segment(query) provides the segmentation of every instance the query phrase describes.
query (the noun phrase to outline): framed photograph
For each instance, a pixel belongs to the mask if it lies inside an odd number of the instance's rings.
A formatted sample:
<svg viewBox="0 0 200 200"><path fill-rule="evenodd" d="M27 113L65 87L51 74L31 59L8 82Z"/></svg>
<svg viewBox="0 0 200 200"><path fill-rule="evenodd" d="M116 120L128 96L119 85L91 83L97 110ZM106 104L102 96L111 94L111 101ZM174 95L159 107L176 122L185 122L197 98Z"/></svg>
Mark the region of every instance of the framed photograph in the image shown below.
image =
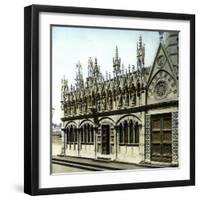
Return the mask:
<svg viewBox="0 0 200 200"><path fill-rule="evenodd" d="M194 185L195 181L195 16L190 14L183 14L104 9L75 7L33 5L25 8L25 25L24 29L25 41L25 78L24 157L24 192L32 195L85 192L149 188Z"/></svg>

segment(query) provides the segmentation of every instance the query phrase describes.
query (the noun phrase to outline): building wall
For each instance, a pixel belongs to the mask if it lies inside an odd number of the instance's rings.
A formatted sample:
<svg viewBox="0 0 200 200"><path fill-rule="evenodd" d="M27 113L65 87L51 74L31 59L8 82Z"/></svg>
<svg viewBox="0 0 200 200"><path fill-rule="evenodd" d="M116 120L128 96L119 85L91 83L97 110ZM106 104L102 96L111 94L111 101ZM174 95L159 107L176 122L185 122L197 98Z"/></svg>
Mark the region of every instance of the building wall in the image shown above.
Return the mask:
<svg viewBox="0 0 200 200"><path fill-rule="evenodd" d="M178 60L175 54L178 54L178 32L165 34L165 41L161 40L153 63L150 68L144 68L144 53L144 46L140 37L139 45L137 51L139 53L137 59L140 66L140 70L134 71L124 74L121 69L120 59L118 56L118 50L116 47L116 55L113 59L114 77L103 80L100 72L100 68L97 63L97 58L93 64L91 58L89 62L90 73L85 86L80 73L78 78L79 82L79 87L76 91L72 86L70 92L64 79L62 88L63 98L62 102L63 118L62 117L64 131L70 127L74 127L73 131L77 133L76 144L67 144L65 139L65 155L99 159L113 160L122 162L135 163L137 164L144 163L156 164L151 159L151 117L160 114L169 114L172 120L171 127L171 138L172 157L170 163L163 163L169 165L178 165L178 92ZM92 131L94 140L85 143L82 139L82 132ZM107 136L104 136L104 129L106 129ZM139 140L136 141L137 133L138 133ZM109 145L104 143L109 140ZM92 76L92 69L95 73ZM79 64L79 72L81 66ZM160 134L163 134L163 129Z"/></svg>
<svg viewBox="0 0 200 200"><path fill-rule="evenodd" d="M78 140L78 144L65 144L65 155L71 156L75 156L100 159L107 159L133 163L138 163L144 160L144 136L145 132L144 131L145 127L144 123L145 113L143 112L139 112L137 113L133 113L109 116L110 117L103 117L99 118L99 126L96 132L94 132L94 143L89 145L90 144L81 144L80 135ZM126 120L134 120L139 122L139 144L119 145L119 133L116 127L122 122ZM110 125L110 154L108 155L102 154L101 129L102 125ZM95 127L94 121L91 117L87 120L75 120L76 128L80 127L87 123L92 121ZM70 127L70 123L66 125Z"/></svg>

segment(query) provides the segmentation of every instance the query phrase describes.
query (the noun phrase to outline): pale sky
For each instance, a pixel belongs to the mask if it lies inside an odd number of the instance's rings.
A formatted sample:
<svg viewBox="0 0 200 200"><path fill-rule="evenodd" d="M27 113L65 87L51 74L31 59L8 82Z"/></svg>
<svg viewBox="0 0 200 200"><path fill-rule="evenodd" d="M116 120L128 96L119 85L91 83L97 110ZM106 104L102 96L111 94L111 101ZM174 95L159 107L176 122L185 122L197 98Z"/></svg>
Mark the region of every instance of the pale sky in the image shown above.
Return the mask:
<svg viewBox="0 0 200 200"><path fill-rule="evenodd" d="M136 58L136 46L140 35L142 36L142 40L145 45L145 66L149 66L152 65L159 43L159 35L157 31L128 30L93 28L68 27L64 27L53 26L52 29L52 106L55 110L53 116L53 123L60 123L60 111L61 89L61 79L65 76L66 79L68 79L69 86L74 83L75 76L76 70L75 72L76 65L79 60L82 65L84 80L86 79L87 73L88 61L89 57L92 57L93 61L96 56L100 67L100 69L105 78L106 71L111 72L111 76L113 71L112 62L113 57L115 54L115 49L116 45L118 46L119 56L126 69L129 64L136 66L137 61Z"/></svg>

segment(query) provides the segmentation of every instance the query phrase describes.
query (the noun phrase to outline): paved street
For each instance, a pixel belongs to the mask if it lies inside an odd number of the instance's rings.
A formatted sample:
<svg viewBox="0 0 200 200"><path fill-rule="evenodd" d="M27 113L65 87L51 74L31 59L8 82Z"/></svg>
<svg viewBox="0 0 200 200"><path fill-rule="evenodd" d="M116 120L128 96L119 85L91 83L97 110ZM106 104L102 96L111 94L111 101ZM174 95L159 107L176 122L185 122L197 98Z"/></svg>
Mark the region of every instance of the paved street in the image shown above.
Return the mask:
<svg viewBox="0 0 200 200"><path fill-rule="evenodd" d="M144 168L144 167L132 164L116 162L112 161L107 162L98 160L84 158L70 157L69 156L65 157L58 156L61 152L62 143L62 139L60 137L54 136L53 135L52 142L52 154L53 158L52 163L52 173L63 173L74 172L93 171L97 171L114 170L118 170L137 169Z"/></svg>
<svg viewBox="0 0 200 200"><path fill-rule="evenodd" d="M71 157L67 156L63 157L59 156L53 156L52 160L53 166L53 173L73 172L86 171L105 171L124 170L141 169L146 167L136 165L134 164L124 163L112 161L103 161L85 158Z"/></svg>
<svg viewBox="0 0 200 200"><path fill-rule="evenodd" d="M79 168L78 168L66 166L58 164L52 164L52 173L63 173L74 172L78 172L87 171Z"/></svg>
<svg viewBox="0 0 200 200"><path fill-rule="evenodd" d="M52 136L52 155L57 155L61 153L62 143L62 138L58 136Z"/></svg>

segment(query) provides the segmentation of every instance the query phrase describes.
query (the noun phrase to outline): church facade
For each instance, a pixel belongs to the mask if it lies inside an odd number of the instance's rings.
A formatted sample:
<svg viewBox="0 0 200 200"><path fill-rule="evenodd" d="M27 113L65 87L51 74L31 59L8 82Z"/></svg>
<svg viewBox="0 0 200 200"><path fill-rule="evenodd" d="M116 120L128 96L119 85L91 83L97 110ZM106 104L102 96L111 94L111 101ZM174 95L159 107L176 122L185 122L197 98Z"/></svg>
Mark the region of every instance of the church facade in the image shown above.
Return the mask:
<svg viewBox="0 0 200 200"><path fill-rule="evenodd" d="M178 148L178 98L179 94L178 85L178 32L165 32L160 34L160 41L155 58L151 66L145 66L145 47L140 36L137 46L137 69L133 66L128 66L126 69L121 62L117 46L113 62L113 72L104 78L101 72L96 57L94 62L90 57L88 61L88 75L85 81L83 78L81 63L76 64L76 84L69 86L67 80L62 79L62 96L61 103L63 140L62 154L68 156L82 157L100 160L115 161L145 165L164 166L178 166L179 161Z"/></svg>

